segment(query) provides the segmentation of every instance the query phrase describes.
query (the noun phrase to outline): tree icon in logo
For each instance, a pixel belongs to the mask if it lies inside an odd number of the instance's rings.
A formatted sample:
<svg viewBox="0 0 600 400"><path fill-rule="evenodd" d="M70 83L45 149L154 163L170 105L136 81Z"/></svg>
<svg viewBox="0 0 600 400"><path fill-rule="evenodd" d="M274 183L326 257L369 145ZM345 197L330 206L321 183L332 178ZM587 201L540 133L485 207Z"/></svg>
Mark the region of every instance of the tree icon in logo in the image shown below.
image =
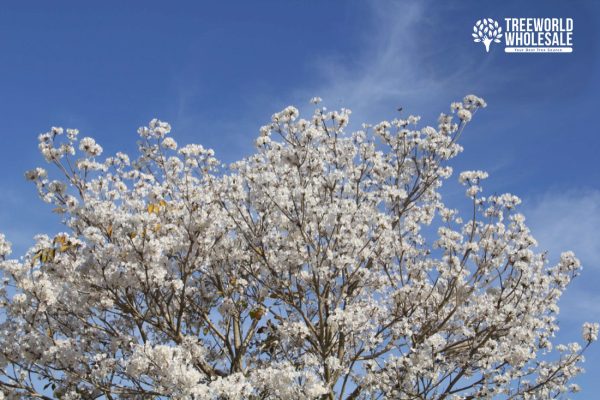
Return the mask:
<svg viewBox="0 0 600 400"><path fill-rule="evenodd" d="M489 52L489 47L492 41L496 43L501 43L500 39L503 35L502 33L502 29L497 22L490 18L483 18L485 19L478 20L473 28L474 33L471 34L474 38L474 42L482 42L485 46L487 52Z"/></svg>

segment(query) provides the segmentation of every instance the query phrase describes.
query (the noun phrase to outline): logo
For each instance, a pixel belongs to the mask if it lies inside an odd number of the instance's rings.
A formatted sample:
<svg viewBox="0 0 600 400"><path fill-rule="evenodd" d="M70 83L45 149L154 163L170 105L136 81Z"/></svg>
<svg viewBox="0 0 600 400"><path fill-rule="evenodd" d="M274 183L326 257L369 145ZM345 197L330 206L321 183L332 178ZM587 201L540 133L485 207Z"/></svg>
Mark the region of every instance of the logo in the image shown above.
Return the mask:
<svg viewBox="0 0 600 400"><path fill-rule="evenodd" d="M491 43L504 43L504 53L571 53L573 49L573 31L574 23L572 18L523 18L505 17L503 26L497 21L491 18L484 18L477 21L474 26L472 34L474 42L484 44L486 52L489 52Z"/></svg>
<svg viewBox="0 0 600 400"><path fill-rule="evenodd" d="M487 52L489 52L491 42L500 43L503 35L502 32L502 28L500 27L498 22L490 18L484 18L476 22L474 26L472 35L474 38L474 42L479 43L479 42L483 43Z"/></svg>

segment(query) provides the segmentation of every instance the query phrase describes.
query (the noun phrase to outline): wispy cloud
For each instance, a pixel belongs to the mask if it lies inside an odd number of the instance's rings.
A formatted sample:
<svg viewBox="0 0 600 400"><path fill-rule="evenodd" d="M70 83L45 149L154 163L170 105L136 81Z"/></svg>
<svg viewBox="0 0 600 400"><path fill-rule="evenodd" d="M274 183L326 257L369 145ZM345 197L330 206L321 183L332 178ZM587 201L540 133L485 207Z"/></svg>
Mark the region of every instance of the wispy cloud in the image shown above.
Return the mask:
<svg viewBox="0 0 600 400"><path fill-rule="evenodd" d="M301 108L308 107L308 99L314 96L322 96L328 108L346 107L353 109L353 123L371 122L380 118L389 118L395 112L395 108L404 104L410 104L413 110L420 106L417 101L439 92L439 87L452 77L441 78L431 71L427 72L422 66L431 50L421 45L423 29L417 27L431 17L426 14L427 2L405 2L383 1L351 5L364 13L363 23L356 29L360 32L352 38L355 53L333 51L328 54L307 51L305 67L314 71L314 79L284 88L283 92L268 85L252 93L252 104L241 104L246 108L237 114L235 120L221 121L213 116L204 114L191 105L197 101L202 92L202 83L195 78L187 77L177 84L177 108L174 126L189 136L200 133L206 143L216 148L217 154L238 155L248 149L261 122L265 123L271 114L287 104L295 104ZM231 139L232 149L218 149L222 137ZM203 126L208 132L191 132L196 126Z"/></svg>
<svg viewBox="0 0 600 400"><path fill-rule="evenodd" d="M596 190L585 191L577 190L562 192L552 191L525 203L525 212L530 226L541 248L547 249L556 254L561 250L573 250L587 267L600 272L600 236L598 232L600 228L600 191Z"/></svg>
<svg viewBox="0 0 600 400"><path fill-rule="evenodd" d="M576 279L566 293L561 303L562 307L561 319L581 322L583 319L600 320L600 294L596 288L600 280L600 236L598 232L600 225L600 190L573 190L561 192L553 190L538 197L525 201L524 213L541 250L548 250L551 260L556 260L561 251L573 250L582 263L584 268L580 277Z"/></svg>
<svg viewBox="0 0 600 400"><path fill-rule="evenodd" d="M388 117L401 105L409 112L426 110L448 102L447 98L462 97L469 88L474 86L474 76L464 72L476 68L474 60L464 60L463 47L446 44L441 47L435 41L444 25L428 1L407 2L381 1L368 3L365 19L365 28L360 39L359 50L351 57L340 58L335 55L315 60L315 70L323 77L319 85L300 90L303 97L317 94L325 99L327 105L336 107L345 106L354 110L353 121L371 121ZM440 57L447 57L447 63L439 63Z"/></svg>
<svg viewBox="0 0 600 400"><path fill-rule="evenodd" d="M443 40L449 35L457 36L457 27L445 22L447 11L453 12L453 6L435 7L428 1L409 2L386 0L376 2L352 3L353 12L364 15L356 30L357 34L351 37L353 52L333 50L328 54L306 50L305 67L314 71L313 78L282 89L268 84L254 88L248 101L238 105L243 108L233 120L221 121L219 116L204 114L194 106L203 91L202 83L198 79L187 76L177 83L177 102L174 125L189 136L202 136L207 144L225 152L229 155L238 155L247 151L261 123L267 122L269 116L283 106L293 104L308 109L308 99L314 96L321 96L329 108L347 107L353 110L352 121L353 127L363 122L375 122L397 116L396 108L404 107L403 114L416 113L435 118L440 111L447 110L450 101L456 100L471 91L476 91L490 84L477 71L487 67L465 53L471 47L470 26L466 31L464 40L451 41ZM225 136L232 142L230 150L217 148ZM192 132L196 126L204 126L205 132ZM507 73L494 79L508 79Z"/></svg>
<svg viewBox="0 0 600 400"><path fill-rule="evenodd" d="M416 2L400 7L399 3L382 2L380 3L370 3L369 15L365 18L369 21L368 27L363 35L360 48L354 59L340 60L334 56L330 58L322 58L316 61L316 70L323 75L323 87L317 88L328 101L342 101L357 109L370 111L391 99L397 101L404 96L419 94L434 85L434 81L425 77L419 62L413 57L422 55L416 51L418 31L416 27L424 16L424 6L420 3Z"/></svg>

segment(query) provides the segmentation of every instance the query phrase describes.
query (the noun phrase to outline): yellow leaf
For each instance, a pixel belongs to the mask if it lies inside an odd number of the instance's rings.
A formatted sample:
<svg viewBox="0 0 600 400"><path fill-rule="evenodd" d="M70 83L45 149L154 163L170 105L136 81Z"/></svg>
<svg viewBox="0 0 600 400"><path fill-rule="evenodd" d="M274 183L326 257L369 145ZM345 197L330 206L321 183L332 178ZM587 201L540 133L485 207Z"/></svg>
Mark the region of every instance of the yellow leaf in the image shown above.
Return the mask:
<svg viewBox="0 0 600 400"><path fill-rule="evenodd" d="M161 199L159 202L159 204L161 207L165 207L167 206L167 202L166 201Z"/></svg>
<svg viewBox="0 0 600 400"><path fill-rule="evenodd" d="M46 248L47 249L43 249L41 253L41 262L46 263L46 262L50 262L54 259L55 253L55 249L53 248L50 249Z"/></svg>
<svg viewBox="0 0 600 400"><path fill-rule="evenodd" d="M135 232L129 232L128 236L132 239L134 239L137 235L137 233Z"/></svg>
<svg viewBox="0 0 600 400"><path fill-rule="evenodd" d="M249 316L254 320L259 320L263 316L265 312L263 308L255 308L249 312Z"/></svg>
<svg viewBox="0 0 600 400"><path fill-rule="evenodd" d="M155 205L152 203L148 205L147 208L148 213L154 213L155 211Z"/></svg>
<svg viewBox="0 0 600 400"><path fill-rule="evenodd" d="M59 235L54 238L54 242L55 244L59 244L64 245L66 243L67 239L65 235Z"/></svg>
<svg viewBox="0 0 600 400"><path fill-rule="evenodd" d="M107 234L109 238L112 237L113 229L112 224L107 227Z"/></svg>
<svg viewBox="0 0 600 400"><path fill-rule="evenodd" d="M154 232L157 233L158 233L159 229L160 231L161 226L160 224L156 224L154 228Z"/></svg>
<svg viewBox="0 0 600 400"><path fill-rule="evenodd" d="M59 249L60 252L64 252L68 250L71 246L69 244L66 244L62 245Z"/></svg>

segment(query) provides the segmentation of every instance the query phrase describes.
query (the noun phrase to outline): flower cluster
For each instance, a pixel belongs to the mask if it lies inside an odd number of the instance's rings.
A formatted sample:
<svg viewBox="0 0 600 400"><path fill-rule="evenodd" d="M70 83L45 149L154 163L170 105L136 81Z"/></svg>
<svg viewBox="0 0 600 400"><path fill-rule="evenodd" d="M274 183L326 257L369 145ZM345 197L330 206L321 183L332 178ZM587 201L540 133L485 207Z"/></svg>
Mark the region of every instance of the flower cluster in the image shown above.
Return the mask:
<svg viewBox="0 0 600 400"><path fill-rule="evenodd" d="M583 339L587 342L592 342L598 340L599 327L599 323L592 323L586 322L583 326L582 333Z"/></svg>

